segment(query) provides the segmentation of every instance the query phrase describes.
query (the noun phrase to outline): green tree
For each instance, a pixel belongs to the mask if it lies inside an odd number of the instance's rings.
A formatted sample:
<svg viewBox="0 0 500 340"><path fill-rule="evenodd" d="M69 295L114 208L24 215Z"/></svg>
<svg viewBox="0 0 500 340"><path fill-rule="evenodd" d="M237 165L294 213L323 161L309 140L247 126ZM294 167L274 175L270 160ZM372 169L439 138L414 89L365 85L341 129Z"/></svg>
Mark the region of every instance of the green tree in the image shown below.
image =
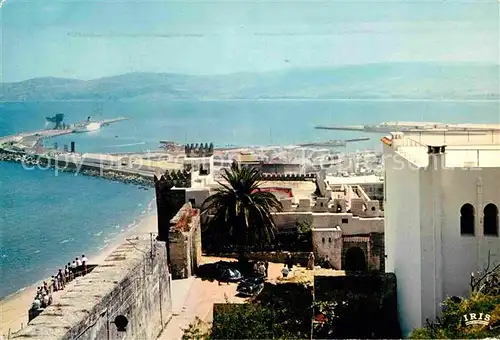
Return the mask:
<svg viewBox="0 0 500 340"><path fill-rule="evenodd" d="M410 334L410 338L417 339L453 339L457 338L464 339L469 339L494 337L500 337L500 264L498 264L492 269L490 269L490 256L488 256L488 264L486 269L471 276L470 289L471 287L471 296L467 299L455 297L446 299L443 304L443 309L442 314L437 320L432 322L427 320L425 327L416 329ZM467 324L464 316L471 314L469 313L488 315L488 320L487 324Z"/></svg>
<svg viewBox="0 0 500 340"><path fill-rule="evenodd" d="M203 214L213 215L204 231L214 236L214 242L220 245L236 246L242 256L248 249L249 245L265 245L271 243L275 237L275 224L272 213L282 211L282 205L272 193L260 190L260 173L257 169L246 167L240 167L238 163L234 162L230 169L223 169L222 181L218 182L219 186L214 193L203 202L202 209Z"/></svg>
<svg viewBox="0 0 500 340"><path fill-rule="evenodd" d="M270 308L262 306L259 304L252 303L248 304L221 304L218 309L214 309L214 317L211 335L211 339L290 339L292 338L283 327L281 323L277 322L276 312Z"/></svg>
<svg viewBox="0 0 500 340"><path fill-rule="evenodd" d="M414 339L478 339L491 337L495 338L500 336L500 296L493 296L475 293L468 299L458 299L449 298L444 301L442 315L435 322L427 321L425 327L416 329L410 334L409 338ZM489 315L489 323L485 325L478 324L474 325L466 325L463 316L470 313Z"/></svg>

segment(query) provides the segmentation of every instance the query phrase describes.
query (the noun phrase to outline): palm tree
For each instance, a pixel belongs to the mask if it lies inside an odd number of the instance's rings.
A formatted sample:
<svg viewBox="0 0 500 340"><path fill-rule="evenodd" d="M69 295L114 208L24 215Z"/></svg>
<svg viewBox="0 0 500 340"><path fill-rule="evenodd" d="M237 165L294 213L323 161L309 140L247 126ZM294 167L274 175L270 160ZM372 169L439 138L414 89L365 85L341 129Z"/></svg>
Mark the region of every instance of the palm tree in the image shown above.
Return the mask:
<svg viewBox="0 0 500 340"><path fill-rule="evenodd" d="M205 230L215 237L213 241L218 245L236 245L242 256L250 245L263 245L271 243L274 239L276 228L272 213L282 211L282 205L271 192L260 191L259 187L260 172L254 168L240 167L238 163L234 162L230 169L223 169L222 177L224 181L218 182L219 186L213 195L209 196L203 203L201 213L213 215Z"/></svg>

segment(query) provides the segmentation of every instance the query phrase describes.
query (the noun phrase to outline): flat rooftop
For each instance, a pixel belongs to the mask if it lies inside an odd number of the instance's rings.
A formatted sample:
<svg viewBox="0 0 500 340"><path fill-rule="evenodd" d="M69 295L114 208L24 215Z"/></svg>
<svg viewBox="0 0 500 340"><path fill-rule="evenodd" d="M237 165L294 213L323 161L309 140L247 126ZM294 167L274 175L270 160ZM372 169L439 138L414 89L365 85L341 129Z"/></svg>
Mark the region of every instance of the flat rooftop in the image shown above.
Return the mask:
<svg viewBox="0 0 500 340"><path fill-rule="evenodd" d="M383 177L375 175L357 176L342 177L330 176L326 175L326 182L327 180L330 185L342 184L351 185L359 184L357 185L364 184L383 183Z"/></svg>
<svg viewBox="0 0 500 340"><path fill-rule="evenodd" d="M309 199L316 189L315 183L311 181L262 181L260 188L274 188L272 187L280 188L290 188L292 191L293 197L297 199L304 199L308 198Z"/></svg>
<svg viewBox="0 0 500 340"><path fill-rule="evenodd" d="M474 134L470 135L466 134L455 135L448 133L444 133L441 135L431 135L411 133L407 133L401 134L401 139L393 134L382 139L384 144L392 146L395 151L402 157L408 160L419 167L426 167L429 163L428 146L446 146L444 158L444 163L445 167L500 167L500 132L494 132L483 134Z"/></svg>

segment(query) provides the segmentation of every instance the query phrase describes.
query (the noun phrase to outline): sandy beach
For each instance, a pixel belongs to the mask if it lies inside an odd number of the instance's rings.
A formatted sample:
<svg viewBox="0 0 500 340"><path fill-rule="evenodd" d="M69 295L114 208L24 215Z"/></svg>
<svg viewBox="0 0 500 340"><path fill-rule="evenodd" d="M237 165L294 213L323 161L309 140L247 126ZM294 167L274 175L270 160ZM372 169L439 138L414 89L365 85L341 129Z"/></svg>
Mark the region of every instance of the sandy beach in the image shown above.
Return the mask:
<svg viewBox="0 0 500 340"><path fill-rule="evenodd" d="M40 280L32 285L27 287L23 290L13 294L0 301L0 339L4 338L7 339L9 331L12 333L26 326L28 321L28 311L33 301L38 286L42 285L44 280ZM140 220L134 228L118 236L113 242L100 252L96 254L88 254L90 264L100 264L122 243L128 238L138 235L153 233L155 238L157 233L157 218L156 214L146 216ZM53 300L56 304L58 295L65 293L64 292L55 292L53 295ZM61 259L61 263L65 264L65 260Z"/></svg>

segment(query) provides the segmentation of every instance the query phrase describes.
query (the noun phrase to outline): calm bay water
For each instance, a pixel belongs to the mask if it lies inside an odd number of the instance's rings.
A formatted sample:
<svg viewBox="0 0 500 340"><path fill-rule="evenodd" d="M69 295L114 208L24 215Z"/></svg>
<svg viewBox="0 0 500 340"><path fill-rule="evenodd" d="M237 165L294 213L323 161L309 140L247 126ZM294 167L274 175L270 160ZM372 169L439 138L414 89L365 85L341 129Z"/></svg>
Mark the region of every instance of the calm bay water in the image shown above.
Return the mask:
<svg viewBox="0 0 500 340"><path fill-rule="evenodd" d="M45 126L44 117L64 112L66 122L82 120L89 116L96 120L125 115L131 119L89 133L54 138L49 143L57 142L61 145L76 141L77 152L109 152L142 151L157 149L159 139L190 143L211 142L220 145L234 144L240 145L290 144L322 140L353 138L366 135L358 132L324 131L313 129L316 125L374 124L386 121L432 121L456 123L499 123L500 103L495 102L390 101L223 101L189 102L180 101L126 102L68 102L0 103L0 136L23 131L40 129ZM132 224L148 207L154 197L154 192L139 190L134 186L65 173L55 176L53 171L26 171L19 164L0 163L0 276L2 280L0 287L0 298L48 275L76 255L95 253ZM354 144L350 148L380 148L379 136L369 135L370 141Z"/></svg>

